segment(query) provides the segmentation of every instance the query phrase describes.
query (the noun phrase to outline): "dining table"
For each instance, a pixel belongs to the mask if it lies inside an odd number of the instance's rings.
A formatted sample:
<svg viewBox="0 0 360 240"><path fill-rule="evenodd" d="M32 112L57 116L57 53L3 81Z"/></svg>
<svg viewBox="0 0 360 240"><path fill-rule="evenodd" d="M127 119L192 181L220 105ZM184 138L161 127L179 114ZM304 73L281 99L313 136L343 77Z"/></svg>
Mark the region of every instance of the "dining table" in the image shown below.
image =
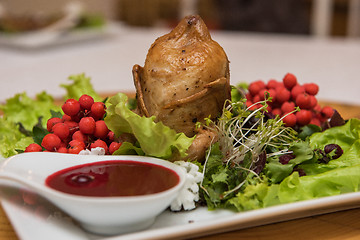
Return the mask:
<svg viewBox="0 0 360 240"><path fill-rule="evenodd" d="M57 39L29 44L25 41L17 41L16 37L9 37L0 34L0 103L4 103L16 94L25 92L29 96L35 98L38 93L45 91L61 102L66 91L61 85L70 83L69 76L83 73L90 78L94 89L103 96L109 96L118 92L135 93L131 67L136 64L143 66L149 48L157 38L172 30L168 27L134 27L118 22L110 22L105 28L92 35L65 33ZM337 110L344 119L360 118L360 39L340 37L316 37L309 35L300 35L210 30L212 38L222 46L226 53L230 62L230 83L234 85L241 83L250 83L257 80L267 81L271 79L281 80L288 73L294 73L299 83L316 83L321 88L316 96L322 106L330 106ZM168 235L172 239L279 239L360 239L360 196L359 202L324 210L303 213L299 212L284 216L279 214L279 218L274 217L263 221L260 219L254 222L237 226L209 228L205 231L193 231L188 234ZM14 216L14 211L9 214L9 200L5 199L7 204L0 206L0 240L35 239L30 229L24 230L26 223L22 226ZM50 231L40 227L35 230L43 233L43 239L53 239ZM29 223L31 227L31 216L27 213ZM88 239L102 239L102 237L96 236ZM4 203L4 200L0 194L0 203ZM71 232L66 239L72 239ZM41 221L49 221L49 217ZM110 239L117 238L106 236Z"/></svg>

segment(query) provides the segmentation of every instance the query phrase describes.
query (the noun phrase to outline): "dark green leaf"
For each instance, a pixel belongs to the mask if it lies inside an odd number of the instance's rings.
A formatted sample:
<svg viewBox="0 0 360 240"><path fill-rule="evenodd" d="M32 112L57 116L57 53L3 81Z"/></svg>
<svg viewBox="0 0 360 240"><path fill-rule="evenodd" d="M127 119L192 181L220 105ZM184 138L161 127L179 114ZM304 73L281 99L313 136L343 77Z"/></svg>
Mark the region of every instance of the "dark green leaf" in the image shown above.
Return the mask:
<svg viewBox="0 0 360 240"><path fill-rule="evenodd" d="M63 115L60 111L55 111L51 109L50 111L51 115L51 119L52 118L56 117L61 119Z"/></svg>
<svg viewBox="0 0 360 240"><path fill-rule="evenodd" d="M32 136L32 132L27 130L23 125L23 124L19 122L20 123L17 123L19 131L26 136Z"/></svg>
<svg viewBox="0 0 360 240"><path fill-rule="evenodd" d="M36 125L35 127L34 125L33 132L33 136L32 136L35 143L39 144L40 146L42 141L42 140L45 136L46 135L50 132L46 131L48 130L42 127L43 126Z"/></svg>
<svg viewBox="0 0 360 240"><path fill-rule="evenodd" d="M321 132L322 130L319 126L311 124L310 124L308 125L307 125L301 128L301 130L299 134L298 135L299 138L303 140L304 140L308 137L312 135L313 133L317 132Z"/></svg>

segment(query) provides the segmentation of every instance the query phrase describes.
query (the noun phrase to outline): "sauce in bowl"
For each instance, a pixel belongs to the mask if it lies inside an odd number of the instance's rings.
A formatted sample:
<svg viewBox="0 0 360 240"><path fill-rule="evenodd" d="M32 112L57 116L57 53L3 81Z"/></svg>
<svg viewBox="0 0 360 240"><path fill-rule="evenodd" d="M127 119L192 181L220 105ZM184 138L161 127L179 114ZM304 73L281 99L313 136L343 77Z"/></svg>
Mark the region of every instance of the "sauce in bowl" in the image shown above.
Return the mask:
<svg viewBox="0 0 360 240"><path fill-rule="evenodd" d="M83 196L98 197L108 197L135 196L152 194L161 192L176 186L179 182L179 176L173 170L157 165L151 163L131 161L121 160L114 160L112 161L104 161L80 165L64 169L54 173L47 177L45 183L51 188L65 193Z"/></svg>

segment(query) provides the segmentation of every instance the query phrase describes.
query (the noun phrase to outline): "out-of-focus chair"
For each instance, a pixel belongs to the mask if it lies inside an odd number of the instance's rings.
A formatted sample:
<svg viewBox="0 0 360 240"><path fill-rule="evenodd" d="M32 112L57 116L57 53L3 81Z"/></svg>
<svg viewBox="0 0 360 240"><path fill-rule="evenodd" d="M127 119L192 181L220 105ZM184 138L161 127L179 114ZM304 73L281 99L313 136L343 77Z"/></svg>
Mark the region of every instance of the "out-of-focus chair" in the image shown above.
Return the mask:
<svg viewBox="0 0 360 240"><path fill-rule="evenodd" d="M347 32L349 37L360 37L360 0L349 0L349 10L348 21Z"/></svg>
<svg viewBox="0 0 360 240"><path fill-rule="evenodd" d="M319 37L326 37L330 36L331 32L331 27L333 16L334 0L313 0L312 17L310 26L311 32L314 36ZM348 6L347 29L347 37L360 37L360 0L348 0Z"/></svg>
<svg viewBox="0 0 360 240"><path fill-rule="evenodd" d="M333 0L313 0L312 12L311 15L310 28L311 34L317 37L325 37L330 36L332 19L333 13Z"/></svg>

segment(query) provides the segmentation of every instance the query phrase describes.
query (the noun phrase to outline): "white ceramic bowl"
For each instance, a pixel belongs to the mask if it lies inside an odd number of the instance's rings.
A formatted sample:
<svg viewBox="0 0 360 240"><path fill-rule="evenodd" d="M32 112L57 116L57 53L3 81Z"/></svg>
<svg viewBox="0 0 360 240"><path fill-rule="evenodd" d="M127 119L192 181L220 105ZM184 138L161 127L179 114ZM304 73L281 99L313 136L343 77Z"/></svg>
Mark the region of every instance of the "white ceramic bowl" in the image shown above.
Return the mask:
<svg viewBox="0 0 360 240"><path fill-rule="evenodd" d="M110 235L136 231L149 227L160 213L166 209L177 196L185 183L186 173L182 168L170 162L163 160L154 158L137 156L103 156L50 153L41 152L39 153L25 153L14 156L4 160L0 167L0 179L9 179L20 183L29 187L42 196L46 198L72 217L80 223L85 230L93 233L105 235ZM101 161L110 161L112 160L122 160L153 163L172 170L178 175L180 180L177 185L165 191L159 193L141 196L117 197L90 197L67 194L53 189L45 185L45 181L48 176L60 170L68 168L73 166Z"/></svg>

